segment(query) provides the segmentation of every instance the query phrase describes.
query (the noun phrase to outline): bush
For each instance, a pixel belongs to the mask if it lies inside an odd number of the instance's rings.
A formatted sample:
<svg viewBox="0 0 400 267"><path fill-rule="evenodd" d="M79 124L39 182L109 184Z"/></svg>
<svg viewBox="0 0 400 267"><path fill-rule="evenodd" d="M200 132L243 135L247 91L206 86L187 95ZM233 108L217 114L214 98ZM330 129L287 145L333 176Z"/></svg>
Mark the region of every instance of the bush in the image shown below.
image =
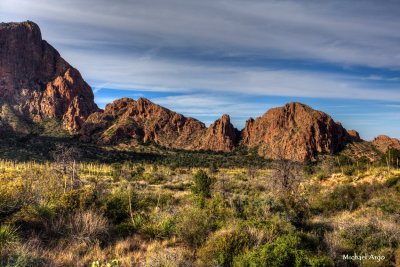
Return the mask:
<svg viewBox="0 0 400 267"><path fill-rule="evenodd" d="M272 243L268 243L247 253L236 258L234 266L264 266L268 267L289 266L333 266L333 261L328 257L321 255L314 255L308 250L302 246L304 241L300 235L291 234L277 237Z"/></svg>
<svg viewBox="0 0 400 267"><path fill-rule="evenodd" d="M370 192L373 188L368 185L361 185L356 187L350 184L340 185L334 188L333 191L321 196L317 196L312 203L311 209L315 212L327 212L336 211L347 210L351 211L356 209L363 203L369 199Z"/></svg>
<svg viewBox="0 0 400 267"><path fill-rule="evenodd" d="M66 218L60 218L61 222L57 223L59 226L63 225L63 228L59 229L62 233L64 237L74 241L79 241L83 242L87 244L94 244L96 240L101 240L107 235L108 231L108 223L107 219L100 214L93 211L87 211L83 212L80 212L70 215Z"/></svg>
<svg viewBox="0 0 400 267"><path fill-rule="evenodd" d="M212 178L208 176L206 172L202 170L198 170L200 171L197 171L193 178L194 183L192 187L192 189L193 193L201 197L203 197L207 198L211 196L211 187L213 183L213 179Z"/></svg>
<svg viewBox="0 0 400 267"><path fill-rule="evenodd" d="M96 204L96 195L95 191L91 188L80 188L82 189L78 189L72 190L67 192L62 195L60 201L60 205L62 209L70 211L74 211L81 210L81 211L86 210L90 208L94 208Z"/></svg>
<svg viewBox="0 0 400 267"><path fill-rule="evenodd" d="M48 263L43 259L35 257L36 256L31 255L25 251L16 251L18 252L14 253L7 258L5 265L1 265L1 266L10 267L35 267L50 266L50 264Z"/></svg>
<svg viewBox="0 0 400 267"><path fill-rule="evenodd" d="M199 247L206 239L209 233L215 228L214 223L209 213L205 210L194 208L193 209L182 211L177 222L176 228L178 237L187 244L192 247Z"/></svg>
<svg viewBox="0 0 400 267"><path fill-rule="evenodd" d="M124 221L130 217L129 208L129 206L128 193L124 192L118 192L109 196L105 203L105 215L110 221L111 222L115 224L118 224ZM131 201L132 209L136 209L135 208L137 204L137 197L136 195L133 191L131 197Z"/></svg>
<svg viewBox="0 0 400 267"><path fill-rule="evenodd" d="M199 266L210 266L212 262L217 266L232 266L232 263L235 256L239 254L244 250L252 246L252 241L249 234L243 228L235 227L231 229L223 229L216 232L209 237L204 245L198 252Z"/></svg>
<svg viewBox="0 0 400 267"><path fill-rule="evenodd" d="M18 240L18 235L15 229L8 225L1 225L0 228L0 254L5 250L6 250L13 246Z"/></svg>
<svg viewBox="0 0 400 267"><path fill-rule="evenodd" d="M356 171L354 167L353 166L349 166L347 165L343 167L343 174L347 176L352 176L355 172Z"/></svg>
<svg viewBox="0 0 400 267"><path fill-rule="evenodd" d="M143 176L144 172L145 172L145 168L141 165L137 166L133 173L132 172L133 176L139 177Z"/></svg>
<svg viewBox="0 0 400 267"><path fill-rule="evenodd" d="M154 247L147 251L146 256L146 266L153 267L182 267L193 266L191 251L185 248L179 247L164 247L158 244L157 243Z"/></svg>
<svg viewBox="0 0 400 267"><path fill-rule="evenodd" d="M160 184L166 181L167 179L164 174L158 173L146 173L143 178L151 184Z"/></svg>
<svg viewBox="0 0 400 267"><path fill-rule="evenodd" d="M114 226L111 230L113 236L122 237L126 237L131 235L136 232L137 229L136 228L134 224L133 225L131 221L127 221L123 222Z"/></svg>
<svg viewBox="0 0 400 267"><path fill-rule="evenodd" d="M175 231L176 222L174 217L169 215L170 214L156 212L158 213L152 215L149 221L144 224L143 223L143 228L142 232L148 235L152 238L158 238L162 239L171 237L172 235Z"/></svg>
<svg viewBox="0 0 400 267"><path fill-rule="evenodd" d="M392 176L387 179L385 183L386 186L390 188L394 188L397 192L400 192L400 176L398 175L396 176Z"/></svg>

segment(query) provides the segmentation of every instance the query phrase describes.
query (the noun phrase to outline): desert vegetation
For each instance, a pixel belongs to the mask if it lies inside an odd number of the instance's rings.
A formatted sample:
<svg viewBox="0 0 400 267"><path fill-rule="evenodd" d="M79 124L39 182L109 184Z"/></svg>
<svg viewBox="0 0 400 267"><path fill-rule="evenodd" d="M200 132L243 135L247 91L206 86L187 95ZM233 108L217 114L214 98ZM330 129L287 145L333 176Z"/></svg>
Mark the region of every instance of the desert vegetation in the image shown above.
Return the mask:
<svg viewBox="0 0 400 267"><path fill-rule="evenodd" d="M178 162L160 162L124 161L104 164L76 160L76 150L63 147L55 147L52 160L39 162L4 160L0 161L0 242L1 266L359 266L361 261L344 259L342 255L367 254L381 257L364 261L362 266L395 266L400 264L400 172L395 158L399 156L392 150L383 156L381 161L371 162L365 159L354 160L342 155L329 156L315 164L297 164L286 161L273 161L261 166L256 164L240 167L224 167L227 163L215 161L208 166L184 167Z"/></svg>

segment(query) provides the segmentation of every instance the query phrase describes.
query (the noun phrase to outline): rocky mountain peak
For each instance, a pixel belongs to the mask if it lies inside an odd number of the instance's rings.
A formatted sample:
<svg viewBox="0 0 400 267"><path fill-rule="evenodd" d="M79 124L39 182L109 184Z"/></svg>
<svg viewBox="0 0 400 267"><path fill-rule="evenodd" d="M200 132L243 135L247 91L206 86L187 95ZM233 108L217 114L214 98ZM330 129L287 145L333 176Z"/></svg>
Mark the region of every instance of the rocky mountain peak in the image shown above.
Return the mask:
<svg viewBox="0 0 400 267"><path fill-rule="evenodd" d="M249 148L257 148L259 154L268 158L283 159L288 159L298 161L315 160L317 153L332 153L337 151L343 147L346 142L347 133L344 128L325 113L315 110L308 106L297 102L293 102L277 108L272 108L263 115L253 120L248 120L245 127L242 132L242 144Z"/></svg>
<svg viewBox="0 0 400 267"><path fill-rule="evenodd" d="M230 119L230 115L224 114L221 118L216 120L207 130L205 135L202 141L202 148L207 150L222 151L228 152L233 150L236 146L239 138L239 131L231 124Z"/></svg>
<svg viewBox="0 0 400 267"><path fill-rule="evenodd" d="M69 65L52 46L42 39L40 29L35 23L29 21L20 23L0 23L0 105L7 103L15 114L20 120L35 123L50 119L60 120L64 128L72 132L79 130L83 123L90 114L98 109L94 101L94 97L91 89L81 76L78 70ZM15 131L20 131L10 125L10 118L2 117L1 121L4 126L8 125Z"/></svg>
<svg viewBox="0 0 400 267"><path fill-rule="evenodd" d="M395 138L392 138L386 135L380 135L373 139L372 144L380 151L384 153L386 153L389 148L400 150L400 140Z"/></svg>

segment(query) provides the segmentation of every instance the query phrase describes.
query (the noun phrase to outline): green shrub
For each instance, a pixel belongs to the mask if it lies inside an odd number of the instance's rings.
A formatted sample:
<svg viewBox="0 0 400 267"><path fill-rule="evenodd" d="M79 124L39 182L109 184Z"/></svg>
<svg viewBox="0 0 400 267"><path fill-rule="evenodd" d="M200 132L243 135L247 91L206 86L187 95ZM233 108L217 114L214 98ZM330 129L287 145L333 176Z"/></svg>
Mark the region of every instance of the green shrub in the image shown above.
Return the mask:
<svg viewBox="0 0 400 267"><path fill-rule="evenodd" d="M13 245L18 241L18 235L15 229L8 225L0 225L0 253L5 250L9 248Z"/></svg>
<svg viewBox="0 0 400 267"><path fill-rule="evenodd" d="M370 194L373 189L373 186L367 185L354 186L350 184L340 185L336 187L330 192L316 197L312 202L311 209L315 212L326 212L346 210L353 210L357 209L360 205L369 199Z"/></svg>
<svg viewBox="0 0 400 267"><path fill-rule="evenodd" d="M355 172L356 171L355 167L347 165L343 167L343 174L347 176L352 176Z"/></svg>
<svg viewBox="0 0 400 267"><path fill-rule="evenodd" d="M307 249L303 247L303 241L300 235L292 234L278 237L275 241L256 248L245 254L239 256L235 258L234 266L247 266L251 267L262 266L271 267L292 266L296 266L300 267L305 266L333 266L333 261L328 257L321 255L313 255L313 253Z"/></svg>
<svg viewBox="0 0 400 267"><path fill-rule="evenodd" d="M34 267L51 266L47 263L45 259L39 258L29 254L27 251L17 251L17 252L10 255L7 259L5 264L0 266L11 267Z"/></svg>
<svg viewBox="0 0 400 267"><path fill-rule="evenodd" d="M400 193L400 177L399 175L395 176L395 175L390 177L386 180L385 184L387 187L395 189L396 191Z"/></svg>
<svg viewBox="0 0 400 267"><path fill-rule="evenodd" d="M145 168L141 165L137 166L133 173L132 172L133 176L139 177L143 176L144 172L145 172Z"/></svg>
<svg viewBox="0 0 400 267"><path fill-rule="evenodd" d="M192 189L193 193L201 197L203 197L207 198L211 196L211 187L213 183L213 179L212 178L208 176L206 172L202 170L198 170L200 171L197 171L193 178L194 185L193 183Z"/></svg>
<svg viewBox="0 0 400 267"><path fill-rule="evenodd" d="M130 236L135 233L137 229L136 228L134 224L129 220L126 221L121 223L120 223L112 227L111 231L113 235L114 236L121 237L125 237Z"/></svg>
<svg viewBox="0 0 400 267"><path fill-rule="evenodd" d="M48 233L46 233L46 227L49 221L53 220L57 215L57 210L55 207L47 205L27 205L18 212L11 217L9 221L15 225L22 232L33 232L40 233L40 235L44 235Z"/></svg>
<svg viewBox="0 0 400 267"><path fill-rule="evenodd" d="M80 188L82 189L77 189L69 191L63 194L62 195L60 199L60 205L62 209L70 211L83 210L87 210L87 209L95 207L96 203L96 192L91 188Z"/></svg>
<svg viewBox="0 0 400 267"><path fill-rule="evenodd" d="M118 224L131 217L130 216L129 201L127 192L117 192L110 195L105 202L104 212L106 217L114 224ZM136 209L138 203L137 196L133 191L131 194L131 200L132 210Z"/></svg>
<svg viewBox="0 0 400 267"><path fill-rule="evenodd" d="M146 173L143 178L150 184L160 184L166 181L168 181L167 180L166 176L160 173L155 172L153 173Z"/></svg>
<svg viewBox="0 0 400 267"><path fill-rule="evenodd" d="M309 175L311 175L315 173L315 170L313 165L311 164L306 164L303 168L303 170L304 174Z"/></svg>
<svg viewBox="0 0 400 267"><path fill-rule="evenodd" d="M171 237L172 235L175 231L176 221L174 217L169 215L170 214L160 214L158 213L153 216L151 216L150 221L149 221L144 224L143 223L143 228L142 232L151 237L152 238L158 238L162 239Z"/></svg>
<svg viewBox="0 0 400 267"><path fill-rule="evenodd" d="M200 266L210 266L213 262L218 266L232 266L232 263L235 256L241 253L253 245L253 242L250 236L245 229L239 227L235 227L231 229L222 229L212 234L207 240L203 247L199 249L198 253L198 257Z"/></svg>
<svg viewBox="0 0 400 267"><path fill-rule="evenodd" d="M209 213L205 210L197 208L193 208L188 210L183 210L178 217L176 228L178 238L179 238L187 244L192 247L199 247L206 239L208 235L215 227L213 220Z"/></svg>
<svg viewBox="0 0 400 267"><path fill-rule="evenodd" d="M400 237L395 229L382 229L382 226L372 220L365 224L357 223L351 224L340 231L339 235L342 243L347 250L355 252L359 251L372 252L380 250L386 248L397 248L400 244Z"/></svg>

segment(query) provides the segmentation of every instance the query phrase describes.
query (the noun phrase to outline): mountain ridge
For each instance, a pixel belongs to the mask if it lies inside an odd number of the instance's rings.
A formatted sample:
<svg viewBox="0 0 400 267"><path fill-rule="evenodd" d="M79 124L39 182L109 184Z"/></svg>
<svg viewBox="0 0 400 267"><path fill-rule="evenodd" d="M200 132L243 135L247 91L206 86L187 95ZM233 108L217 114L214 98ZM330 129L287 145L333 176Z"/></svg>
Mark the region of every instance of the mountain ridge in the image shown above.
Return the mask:
<svg viewBox="0 0 400 267"><path fill-rule="evenodd" d="M42 39L41 33L38 25L30 21L19 23L0 23L0 44L2 48L0 54L0 132L11 131L26 135L32 132L31 125L43 122L50 119L59 120L62 128L80 137L81 141L104 146L126 144L133 146L138 144L151 142L167 148L190 150L204 150L230 152L238 148L243 148L256 151L259 156L274 159L285 159L303 162L316 160L319 154L332 154L340 151L349 143L363 141L356 130L346 130L339 122L335 122L330 115L298 102L289 103L281 107L272 108L259 117L247 120L245 127L240 131L233 126L228 115L223 115L208 127L202 122L192 117L188 117L156 104L145 98L134 99L122 98L107 104L104 110L98 108L94 100L93 91L83 79L79 72L63 59L56 49ZM397 147L399 140L387 137L379 137L372 142L379 149L384 144Z"/></svg>

